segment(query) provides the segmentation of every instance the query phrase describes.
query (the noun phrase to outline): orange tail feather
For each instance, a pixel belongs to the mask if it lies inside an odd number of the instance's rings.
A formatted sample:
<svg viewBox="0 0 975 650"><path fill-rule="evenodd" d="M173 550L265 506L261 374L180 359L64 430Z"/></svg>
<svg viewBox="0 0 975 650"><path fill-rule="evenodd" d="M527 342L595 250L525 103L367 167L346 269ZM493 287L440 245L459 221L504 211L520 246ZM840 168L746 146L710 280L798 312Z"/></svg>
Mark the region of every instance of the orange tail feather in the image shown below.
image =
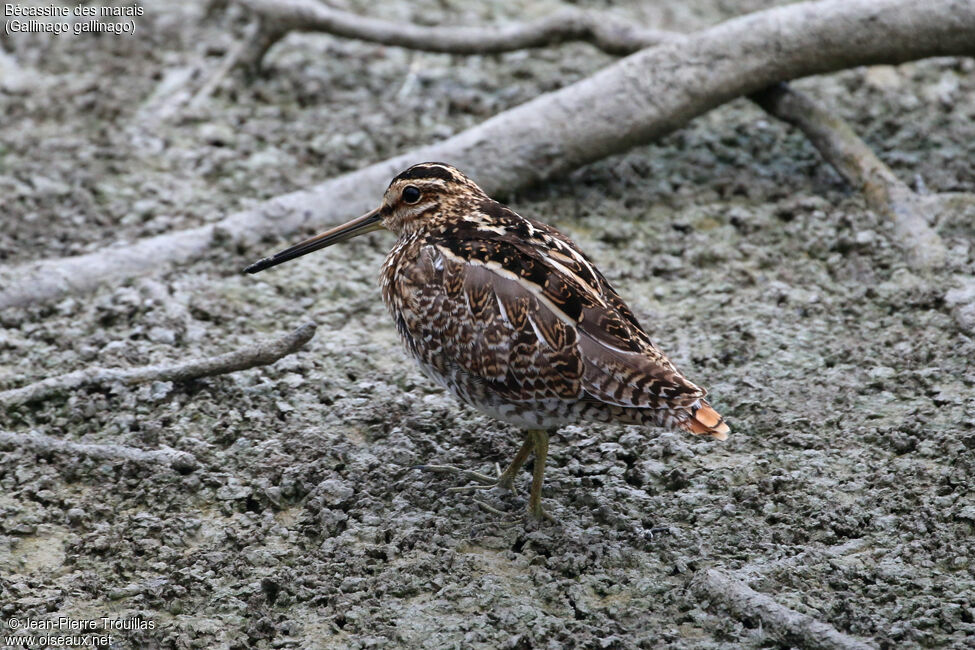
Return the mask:
<svg viewBox="0 0 975 650"><path fill-rule="evenodd" d="M682 428L696 435L710 435L714 438L720 441L726 440L730 431L729 427L724 421L723 417L718 413L706 402L702 400L697 408L693 409L690 414L691 418L680 423Z"/></svg>

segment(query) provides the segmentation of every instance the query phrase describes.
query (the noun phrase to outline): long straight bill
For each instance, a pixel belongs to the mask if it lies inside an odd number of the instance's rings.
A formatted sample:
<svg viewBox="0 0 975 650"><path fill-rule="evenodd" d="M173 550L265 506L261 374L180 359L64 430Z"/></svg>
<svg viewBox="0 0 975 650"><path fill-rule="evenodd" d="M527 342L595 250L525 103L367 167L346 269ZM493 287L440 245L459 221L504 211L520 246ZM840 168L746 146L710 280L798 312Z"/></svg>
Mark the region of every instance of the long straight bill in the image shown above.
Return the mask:
<svg viewBox="0 0 975 650"><path fill-rule="evenodd" d="M382 229L380 210L378 208L367 214L299 243L272 256L260 260L245 268L244 272L253 274L328 246L374 230Z"/></svg>

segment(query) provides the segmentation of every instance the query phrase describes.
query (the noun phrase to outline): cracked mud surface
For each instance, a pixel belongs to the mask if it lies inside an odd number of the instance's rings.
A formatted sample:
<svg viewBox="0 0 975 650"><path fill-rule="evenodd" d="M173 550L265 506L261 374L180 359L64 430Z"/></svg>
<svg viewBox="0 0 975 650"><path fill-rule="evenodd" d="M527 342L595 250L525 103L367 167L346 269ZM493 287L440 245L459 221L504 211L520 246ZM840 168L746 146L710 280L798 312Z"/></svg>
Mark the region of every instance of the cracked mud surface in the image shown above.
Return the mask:
<svg viewBox="0 0 975 650"><path fill-rule="evenodd" d="M1 413L3 431L37 431L75 441L186 450L202 462L198 471L0 449L0 619L140 617L156 629L122 633L115 647L603 647L770 647L782 641L776 634L694 595L687 585L697 571L719 567L782 604L884 647L964 647L975 639L975 341L959 327L943 297L953 282L973 282L975 214L943 215L939 228L952 254L949 268L931 276L914 273L888 235L889 226L865 207L801 136L739 100L657 143L601 162L508 200L514 209L564 229L595 260L657 342L691 378L707 387L734 430L726 444L648 428L587 424L567 427L552 439L543 499L559 525L505 526L468 496L446 493L460 478L410 470L422 462L448 463L484 472L511 459L520 434L462 406L425 379L405 356L380 300L375 277L392 238L377 233L251 278L238 269L299 236L244 251L215 247L208 260L57 303L0 314L0 390L95 364L124 367L216 354L314 319L319 331L306 348L272 366L186 384L80 391ZM243 206L455 133L503 109L580 78L612 61L584 44L493 57L455 57L414 53L318 35L292 35L269 54L270 76L223 93L183 120L155 124L137 112L166 74L206 55L212 65L232 35L220 21L203 23L194 3L150 7L138 39L14 39L18 60L42 73L38 86L0 95L0 257L5 265L93 250L107 244L216 220ZM864 68L796 84L834 107L906 182L938 192L975 190L975 66L969 61L941 59L895 67ZM395 18L473 24L547 14L556 4L403 3L389 9ZM635 2L616 10L659 28L690 30L764 5L703 1L646 8ZM520 517L531 478L523 473L517 497L494 490L478 496L494 507Z"/></svg>

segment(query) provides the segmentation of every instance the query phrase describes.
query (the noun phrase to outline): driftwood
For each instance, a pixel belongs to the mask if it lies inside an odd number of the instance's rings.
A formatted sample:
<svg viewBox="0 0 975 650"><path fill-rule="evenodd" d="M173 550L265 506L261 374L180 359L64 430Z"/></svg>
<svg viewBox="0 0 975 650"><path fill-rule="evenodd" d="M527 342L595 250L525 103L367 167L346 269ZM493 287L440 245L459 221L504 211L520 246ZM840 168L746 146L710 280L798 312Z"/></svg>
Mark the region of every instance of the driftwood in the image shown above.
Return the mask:
<svg viewBox="0 0 975 650"><path fill-rule="evenodd" d="M274 339L265 340L218 356L169 365L162 364L129 369L89 368L66 374L48 378L29 385L0 392L0 407L6 408L39 400L87 386L103 386L115 384L131 385L153 381L181 382L199 378L234 372L272 363L298 350L313 337L316 327L315 323L306 323L287 335Z"/></svg>
<svg viewBox="0 0 975 650"><path fill-rule="evenodd" d="M103 284L200 258L219 238L250 246L266 236L288 234L305 227L320 227L369 209L377 200L391 176L410 164L425 160L443 160L463 168L490 193L498 197L567 172L585 164L653 140L684 125L694 117L736 97L749 95L780 81L862 65L893 64L933 56L966 55L975 50L975 4L962 0L931 0L922 4L905 0L828 0L815 3L798 3L751 14L626 57L593 76L509 110L451 138L332 179L310 189L285 195L229 216L214 224L154 237L76 257L29 263L0 272L0 309L53 300L68 293L86 293Z"/></svg>
<svg viewBox="0 0 975 650"><path fill-rule="evenodd" d="M790 645L807 648L816 648L824 650L874 650L877 645L846 635L827 624L777 603L774 599L753 589L743 582L717 569L701 570L691 581L691 590L697 598L716 603L737 617L759 621L765 630Z"/></svg>
<svg viewBox="0 0 975 650"><path fill-rule="evenodd" d="M196 470L200 465L197 459L188 452L167 448L156 450L145 450L122 445L89 444L69 441L35 432L22 434L0 431L0 447L24 449L37 453L60 453L85 456L98 459L167 465L180 472L186 473Z"/></svg>

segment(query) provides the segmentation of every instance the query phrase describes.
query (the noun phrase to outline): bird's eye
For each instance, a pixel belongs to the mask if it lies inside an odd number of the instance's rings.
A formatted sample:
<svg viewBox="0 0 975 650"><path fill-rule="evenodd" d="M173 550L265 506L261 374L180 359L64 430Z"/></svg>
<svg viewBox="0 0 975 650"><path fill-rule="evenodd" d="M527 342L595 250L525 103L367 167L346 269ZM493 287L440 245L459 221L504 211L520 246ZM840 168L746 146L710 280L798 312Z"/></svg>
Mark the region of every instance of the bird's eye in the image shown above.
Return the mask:
<svg viewBox="0 0 975 650"><path fill-rule="evenodd" d="M404 202L411 204L418 202L421 196L420 190L416 186L409 185L404 188L401 195Z"/></svg>

